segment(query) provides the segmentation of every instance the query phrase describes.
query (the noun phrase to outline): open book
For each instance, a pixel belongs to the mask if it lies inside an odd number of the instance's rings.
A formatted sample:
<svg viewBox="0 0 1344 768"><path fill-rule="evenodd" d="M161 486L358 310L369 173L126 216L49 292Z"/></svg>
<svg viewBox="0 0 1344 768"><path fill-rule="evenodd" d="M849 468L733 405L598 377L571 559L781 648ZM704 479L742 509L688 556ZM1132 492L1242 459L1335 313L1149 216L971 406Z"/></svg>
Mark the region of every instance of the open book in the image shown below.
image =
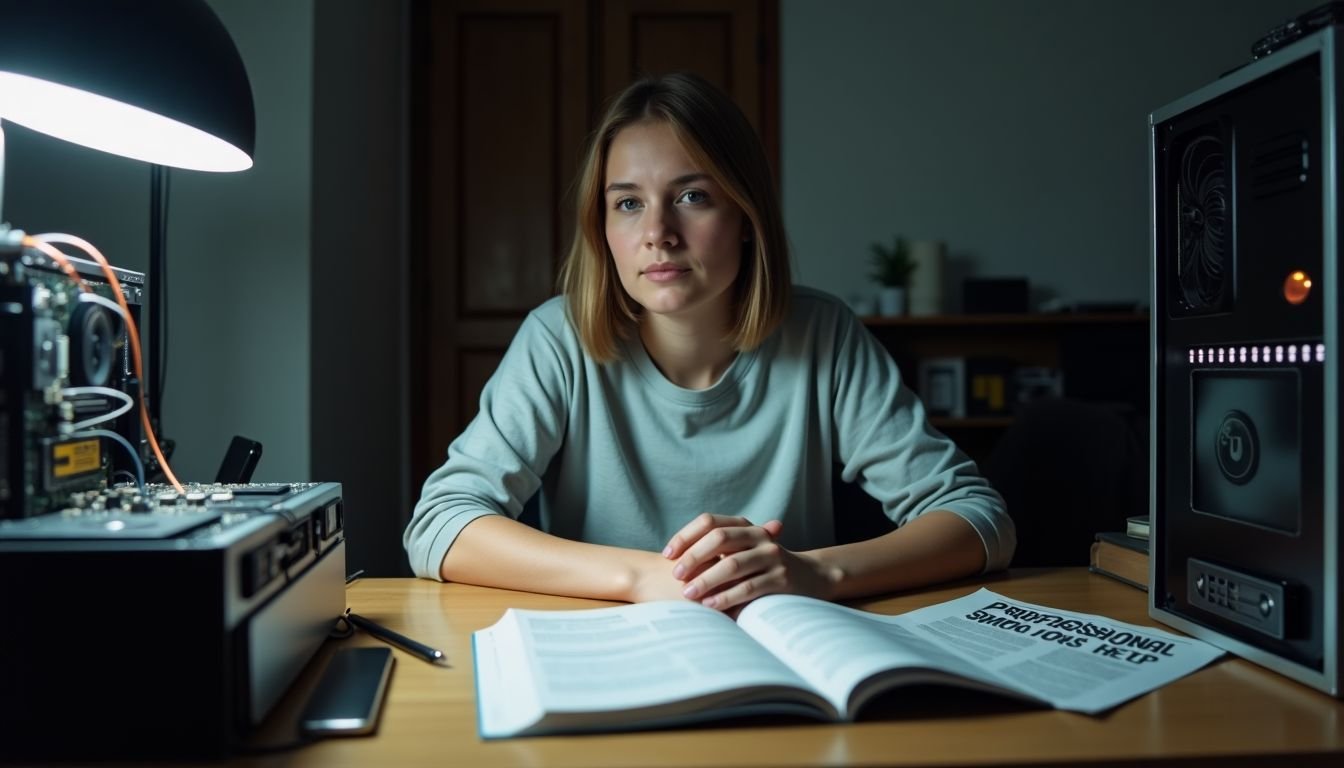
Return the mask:
<svg viewBox="0 0 1344 768"><path fill-rule="evenodd" d="M870 613L811 598L776 594L758 599L741 611L736 622L724 614L684 600L569 611L508 610L497 623L473 634L480 735L485 738L647 728L751 714L800 714L830 721L851 721L874 696L904 684L939 683L989 691L1060 709L1096 714L1194 671L1224 653L1207 643L1156 629L1024 603L982 589L971 595L897 616Z"/></svg>

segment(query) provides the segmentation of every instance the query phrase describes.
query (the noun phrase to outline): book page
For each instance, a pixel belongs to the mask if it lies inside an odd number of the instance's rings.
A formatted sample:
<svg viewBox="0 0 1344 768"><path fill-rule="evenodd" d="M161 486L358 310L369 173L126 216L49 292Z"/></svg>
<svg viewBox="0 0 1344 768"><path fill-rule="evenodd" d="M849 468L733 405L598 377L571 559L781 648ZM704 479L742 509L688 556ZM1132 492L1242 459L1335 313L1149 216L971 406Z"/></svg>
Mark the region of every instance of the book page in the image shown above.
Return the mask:
<svg viewBox="0 0 1344 768"><path fill-rule="evenodd" d="M864 684L900 669L902 683L940 682L978 688L999 688L1002 681L959 656L948 652L901 625L897 618L866 612L811 598L786 595L770 595L752 602L738 617L739 626L791 667L832 702L838 711L853 713L869 695L880 690L864 690Z"/></svg>
<svg viewBox="0 0 1344 768"><path fill-rule="evenodd" d="M530 666L516 662L525 656L513 617L507 611L498 623L487 629L473 633L472 640L476 694L478 705L478 728L484 737L514 734L542 718L544 714L537 696Z"/></svg>
<svg viewBox="0 0 1344 768"><path fill-rule="evenodd" d="M666 601L587 610L551 611L510 609L498 623L475 634L482 734L515 733L544 717L573 729L582 722L579 718L561 716L565 713L608 713L598 721L609 729L622 721L661 718L674 714L773 698L806 702L817 716L834 717L818 694L809 690L805 681L739 629L727 615L688 601ZM687 706L668 707L679 701Z"/></svg>

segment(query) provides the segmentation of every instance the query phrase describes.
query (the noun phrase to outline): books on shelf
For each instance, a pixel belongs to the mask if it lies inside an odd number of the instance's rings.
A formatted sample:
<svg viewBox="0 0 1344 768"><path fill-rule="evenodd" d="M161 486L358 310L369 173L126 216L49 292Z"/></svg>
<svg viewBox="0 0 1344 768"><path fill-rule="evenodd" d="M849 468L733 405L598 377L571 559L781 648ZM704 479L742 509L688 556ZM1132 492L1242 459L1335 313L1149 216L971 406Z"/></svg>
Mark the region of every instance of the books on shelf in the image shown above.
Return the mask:
<svg viewBox="0 0 1344 768"><path fill-rule="evenodd" d="M1108 576L1147 591L1149 582L1149 544L1146 538L1142 539L1118 532L1101 532L1096 534L1094 542L1091 547L1089 569L1093 572Z"/></svg>
<svg viewBox="0 0 1344 768"><path fill-rule="evenodd" d="M929 415L964 419L967 415L966 388L966 359L962 357L934 357L921 360L918 364L918 390Z"/></svg>
<svg viewBox="0 0 1344 768"><path fill-rule="evenodd" d="M966 363L966 373L968 389L966 408L967 415L972 417L987 416L1001 416L1010 414L1016 404L1016 394L1013 390L1015 362L1007 358L970 357Z"/></svg>
<svg viewBox="0 0 1344 768"><path fill-rule="evenodd" d="M969 357L932 357L921 359L917 367L917 389L929 414L936 417L955 418L1002 417L1010 416L1021 405L1042 397L1062 396L1062 374L1057 370L1039 366L1021 366L1014 359L1003 357L973 356Z"/></svg>
<svg viewBox="0 0 1344 768"><path fill-rule="evenodd" d="M1147 540L1150 536L1149 515L1145 515L1131 516L1126 519L1126 534L1132 537Z"/></svg>
<svg viewBox="0 0 1344 768"><path fill-rule="evenodd" d="M1018 601L982 589L970 595L896 616L881 615L801 596L771 595L753 601L734 619L690 601L664 601L585 610L555 611L509 609L497 623L472 634L479 730L483 738L640 729L759 714L802 715L822 721L852 721L877 695L911 684L944 684L1016 698L1037 705L1095 715L1203 667L1223 652L1204 642L1155 629Z"/></svg>

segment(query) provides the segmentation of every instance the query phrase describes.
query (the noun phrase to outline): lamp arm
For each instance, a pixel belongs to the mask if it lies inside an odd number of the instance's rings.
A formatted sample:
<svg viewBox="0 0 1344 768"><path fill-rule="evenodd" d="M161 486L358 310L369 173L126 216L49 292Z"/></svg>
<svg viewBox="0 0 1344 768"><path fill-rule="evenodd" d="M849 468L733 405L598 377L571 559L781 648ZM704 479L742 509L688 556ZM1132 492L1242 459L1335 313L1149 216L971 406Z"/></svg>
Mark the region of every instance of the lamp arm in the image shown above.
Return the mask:
<svg viewBox="0 0 1344 768"><path fill-rule="evenodd" d="M167 297L165 253L166 245L165 201L167 190L167 168L153 163L150 169L150 212L148 278L148 348L146 378L139 384L148 396L150 420L156 430L162 430L162 389L167 346L163 342L165 327L163 315Z"/></svg>
<svg viewBox="0 0 1344 768"><path fill-rule="evenodd" d="M4 200L5 164L5 141L3 127L3 120L0 118L0 229L8 229L7 225L5 221L3 204Z"/></svg>

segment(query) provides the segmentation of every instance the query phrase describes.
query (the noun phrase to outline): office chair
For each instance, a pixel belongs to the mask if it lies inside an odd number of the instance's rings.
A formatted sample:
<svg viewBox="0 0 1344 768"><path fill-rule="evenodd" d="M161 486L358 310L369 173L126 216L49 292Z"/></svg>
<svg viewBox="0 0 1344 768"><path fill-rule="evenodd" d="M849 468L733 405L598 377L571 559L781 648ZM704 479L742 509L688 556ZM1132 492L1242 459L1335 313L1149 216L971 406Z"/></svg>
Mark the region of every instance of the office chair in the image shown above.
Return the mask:
<svg viewBox="0 0 1344 768"><path fill-rule="evenodd" d="M1018 546L1011 564L1017 567L1086 566L1093 537L1099 531L1123 531L1126 517L1148 512L1146 425L1129 405L1046 398L1023 407L997 442L981 471L1005 500L1009 514L1016 526ZM889 532L894 527L882 512L880 505L856 485L840 481L837 465L832 488L837 544L860 541Z"/></svg>
<svg viewBox="0 0 1344 768"><path fill-rule="evenodd" d="M1148 513L1148 470L1146 424L1132 406L1047 398L1024 406L995 446L982 471L1004 498L1009 514L1016 524L1018 545L1012 566L1087 566L1090 545L1098 531L1124 531L1126 517Z"/></svg>

